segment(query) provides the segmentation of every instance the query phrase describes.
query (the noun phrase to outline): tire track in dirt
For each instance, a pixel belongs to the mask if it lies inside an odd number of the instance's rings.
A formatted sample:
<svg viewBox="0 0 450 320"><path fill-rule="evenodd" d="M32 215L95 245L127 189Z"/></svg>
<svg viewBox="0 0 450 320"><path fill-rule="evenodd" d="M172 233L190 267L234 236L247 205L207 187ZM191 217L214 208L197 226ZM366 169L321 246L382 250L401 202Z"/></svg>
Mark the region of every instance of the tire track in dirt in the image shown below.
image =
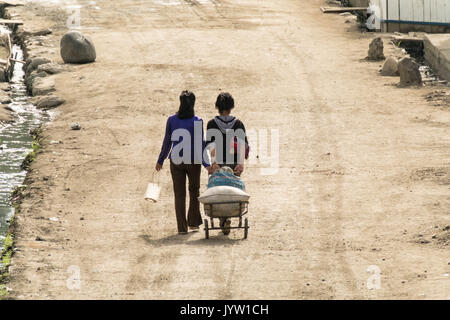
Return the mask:
<svg viewBox="0 0 450 320"><path fill-rule="evenodd" d="M99 159L94 159L86 161L82 163L74 165L73 166L72 168L68 170L64 178L64 189L66 190L68 189L68 185L72 180L77 170L81 170L81 169L85 170L84 166L85 167L89 165L94 165L92 164L100 162L104 163L106 161L103 159L97 158Z"/></svg>
<svg viewBox="0 0 450 320"><path fill-rule="evenodd" d="M205 22L207 22L211 21L211 17L209 16L208 15L202 7L203 5L197 1L195 0L183 0L183 4L186 6L188 6L193 13L201 20Z"/></svg>
<svg viewBox="0 0 450 320"><path fill-rule="evenodd" d="M319 102L323 99L315 90L309 66L304 59L304 53L298 52L296 48L290 44L288 40L279 35L272 33L286 49L290 52L293 57L290 61L296 60L301 66L295 70L304 70L309 75L302 79L296 74L297 82L304 84L300 87L302 99L307 101L315 101L320 103L311 104L307 114L313 116L310 123L314 124L319 123L321 124L312 128L314 132L313 136L319 137L319 141L311 141L312 152L316 157L331 151L335 162L339 163L340 156L336 141L332 137L328 129L333 127L333 122L330 115L332 111L327 104ZM345 258L345 246L340 245L343 237L341 224L342 198L342 178L338 175L332 175L332 188L327 191L328 180L320 184L318 190L321 200L331 194L335 195L327 205L326 201L318 201L319 213L323 216L315 221L319 222L316 228L317 233L328 229L330 220L326 219L327 213L333 215L333 239L335 251L335 255L327 255L323 256L318 264L321 266L326 265L328 270L334 270L335 259L336 255L340 265L341 275L344 279L346 288L355 297L359 295L356 284L356 280ZM328 248L329 234L322 234L321 251L326 252Z"/></svg>
<svg viewBox="0 0 450 320"><path fill-rule="evenodd" d="M252 261L256 261L260 254L257 250L248 250L243 257L238 245L240 241L234 238L225 241L224 247L231 246L230 250L222 250L220 257L209 254L205 256L208 257L206 264L212 264L217 276L212 276L216 289L216 299L226 299L245 298L246 294L242 292L242 282L247 282L246 276L254 272ZM225 22L229 24L227 27L231 29L236 29L239 23L232 14L230 9L232 4L232 11L240 12L239 6L235 3L231 4L216 0L210 0L214 6L216 17L213 18L216 20L220 19L222 23ZM267 226L267 230L271 230L277 226L280 222L275 220ZM237 261L247 261L243 264L239 264L239 268L237 268ZM240 236L241 230L233 231L231 235L235 232ZM245 241L251 241L251 230L250 233L250 239ZM250 231L251 229L251 223L250 221Z"/></svg>
<svg viewBox="0 0 450 320"><path fill-rule="evenodd" d="M144 244L151 247L149 254L145 254L137 258L137 263L131 262L130 267L131 271L127 281L127 287L130 291L136 283L141 283L146 281L147 286L140 285L139 287L142 292L146 292L148 297L149 288L153 295L156 292L163 292L168 291L174 280L173 276L178 267L179 259L183 256L185 248L183 248L182 243L176 246L170 246L170 252L165 252L164 238L154 239L155 235L151 238L141 237L141 243L144 239ZM180 10L176 8L167 8L160 5L160 13L170 24L175 25L175 21L170 14L165 10ZM147 203L143 204L142 200L139 200L139 211L142 216L148 215L149 209ZM141 41L142 34L133 32L129 35L138 45ZM184 83L184 87L189 88L193 86L192 80L194 79L183 77ZM200 20L207 20L207 18L203 17L199 11L189 6L194 12ZM148 228L147 226L139 232L143 235L148 234ZM152 30L159 30L160 26L152 22ZM164 37L160 31L157 32L160 41L165 41ZM172 207L172 203L166 205L167 211L173 211ZM194 52L191 48L189 52L184 52L189 56L194 56ZM132 18L128 16L127 24L133 24ZM200 5L197 1L193 1L191 5L196 6ZM158 232L155 237L163 237L162 232ZM145 277L141 276L144 274L148 275ZM150 264L150 271L148 270Z"/></svg>
<svg viewBox="0 0 450 320"><path fill-rule="evenodd" d="M218 14L220 17L222 21L227 21L232 25L229 27L236 28L237 28L238 24L234 19L231 19L227 17L226 13L223 13L224 10L229 10L230 6L230 5L218 0L210 0L211 2L214 6L216 14ZM234 9L236 9L235 6Z"/></svg>
<svg viewBox="0 0 450 320"><path fill-rule="evenodd" d="M221 256L219 257L212 254L207 254L206 265L212 264L215 271L216 276L211 276L215 285L216 295L214 298L219 299L231 299L236 298L235 292L239 287L234 280L239 279L239 275L247 275L251 267L251 263L247 263L244 267L240 266L238 278L235 273L238 259L243 260L243 257L236 253L235 246L236 245L235 241L239 242L241 240L227 239L223 245L224 247L231 246L230 250L221 250ZM228 16L227 14L229 7L223 7L220 1L211 0L215 10L215 16L204 14L208 17L208 21L215 21L220 20L222 23L225 22L230 24L226 27L233 29L238 25L233 16ZM257 251L252 251L247 253L246 260L251 262L258 255ZM185 0L185 2L194 2L198 6L202 6L197 1L193 0ZM237 4L234 4L233 10L237 10ZM271 227L277 223L274 222ZM239 233L242 231L235 231Z"/></svg>

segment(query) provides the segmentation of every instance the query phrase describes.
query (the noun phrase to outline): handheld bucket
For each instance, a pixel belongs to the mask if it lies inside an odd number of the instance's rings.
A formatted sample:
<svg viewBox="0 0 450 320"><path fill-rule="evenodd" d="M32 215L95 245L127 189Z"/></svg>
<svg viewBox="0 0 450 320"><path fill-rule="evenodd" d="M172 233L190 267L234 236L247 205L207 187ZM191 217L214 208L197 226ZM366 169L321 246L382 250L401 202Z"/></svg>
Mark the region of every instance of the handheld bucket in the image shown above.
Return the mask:
<svg viewBox="0 0 450 320"><path fill-rule="evenodd" d="M152 178L152 182L149 183L145 194L145 200L150 201L154 203L156 203L159 199L161 188L158 183L157 184L154 180L154 177L155 173L153 173Z"/></svg>

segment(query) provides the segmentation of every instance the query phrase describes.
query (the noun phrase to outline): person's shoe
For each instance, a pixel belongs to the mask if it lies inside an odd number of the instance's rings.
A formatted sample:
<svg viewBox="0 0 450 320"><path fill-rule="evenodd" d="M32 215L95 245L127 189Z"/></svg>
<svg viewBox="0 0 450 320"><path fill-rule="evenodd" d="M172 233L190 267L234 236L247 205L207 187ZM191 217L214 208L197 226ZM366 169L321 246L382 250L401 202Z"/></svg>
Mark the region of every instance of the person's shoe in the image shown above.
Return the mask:
<svg viewBox="0 0 450 320"><path fill-rule="evenodd" d="M225 222L226 224L226 219L224 218L218 218L220 219L220 223L219 224L222 231L223 232L224 232Z"/></svg>
<svg viewBox="0 0 450 320"><path fill-rule="evenodd" d="M198 226L194 227L189 227L190 230L194 232L198 232L200 229L200 227Z"/></svg>
<svg viewBox="0 0 450 320"><path fill-rule="evenodd" d="M231 231L229 228L231 227L231 221L230 219L226 219L223 224L222 230L224 235L229 235Z"/></svg>
<svg viewBox="0 0 450 320"><path fill-rule="evenodd" d="M189 233L187 232L178 232L179 235L186 235Z"/></svg>

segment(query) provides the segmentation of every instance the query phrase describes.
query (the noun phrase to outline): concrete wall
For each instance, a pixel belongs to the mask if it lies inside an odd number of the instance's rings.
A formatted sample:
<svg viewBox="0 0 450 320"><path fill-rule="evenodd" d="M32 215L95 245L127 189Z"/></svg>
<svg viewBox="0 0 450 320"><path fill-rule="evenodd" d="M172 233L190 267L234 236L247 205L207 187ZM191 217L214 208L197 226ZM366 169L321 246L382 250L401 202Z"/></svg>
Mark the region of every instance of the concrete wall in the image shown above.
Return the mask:
<svg viewBox="0 0 450 320"><path fill-rule="evenodd" d="M424 49L425 57L426 61L430 64L435 72L442 78L450 82L450 35L444 34L436 34L434 35L426 35L424 41Z"/></svg>
<svg viewBox="0 0 450 320"><path fill-rule="evenodd" d="M413 32L439 33L450 33L450 26L440 25L428 25L409 23L396 23L393 22L389 23L381 23L381 31L384 32L391 32L389 33L398 32L404 33Z"/></svg>

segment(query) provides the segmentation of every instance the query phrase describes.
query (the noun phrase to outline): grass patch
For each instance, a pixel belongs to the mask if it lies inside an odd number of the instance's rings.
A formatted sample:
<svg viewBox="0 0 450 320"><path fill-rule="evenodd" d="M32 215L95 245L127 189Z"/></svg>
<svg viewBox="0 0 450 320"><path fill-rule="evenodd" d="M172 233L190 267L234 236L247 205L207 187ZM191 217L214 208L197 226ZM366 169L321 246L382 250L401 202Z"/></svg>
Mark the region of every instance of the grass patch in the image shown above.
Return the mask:
<svg viewBox="0 0 450 320"><path fill-rule="evenodd" d="M41 142L42 127L38 127L40 128L35 129L30 133L33 137L32 147L31 150L26 156L24 160L21 165L21 169L28 171L30 168L31 163L36 159L36 155L41 147L40 141Z"/></svg>
<svg viewBox="0 0 450 320"><path fill-rule="evenodd" d="M26 156L24 160L21 165L21 169L25 170L29 170L31 164L36 158L36 154L40 148L40 144L39 137L37 136L35 136L33 141L32 144L32 149Z"/></svg>
<svg viewBox="0 0 450 320"><path fill-rule="evenodd" d="M4 243L4 247L1 254L0 277L0 300L4 298L8 295L8 292L5 285L8 279L9 275L9 267L11 263L11 259L13 252L14 237L12 233L9 233L6 237Z"/></svg>

